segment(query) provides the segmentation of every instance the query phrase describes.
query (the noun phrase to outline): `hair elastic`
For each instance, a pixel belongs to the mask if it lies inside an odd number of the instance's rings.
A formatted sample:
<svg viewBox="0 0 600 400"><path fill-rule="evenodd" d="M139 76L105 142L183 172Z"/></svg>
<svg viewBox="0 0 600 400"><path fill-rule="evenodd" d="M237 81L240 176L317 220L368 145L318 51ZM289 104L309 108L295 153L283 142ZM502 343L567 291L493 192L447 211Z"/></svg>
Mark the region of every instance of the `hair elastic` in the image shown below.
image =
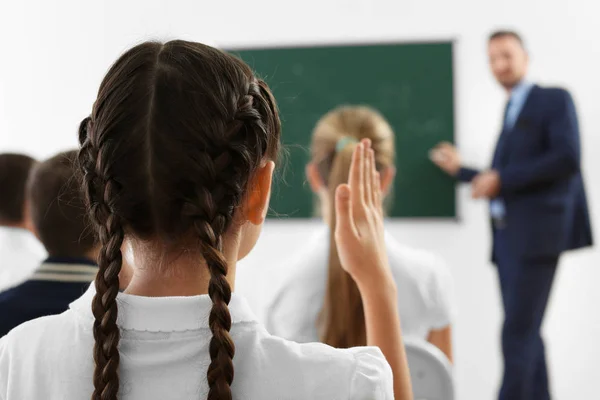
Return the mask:
<svg viewBox="0 0 600 400"><path fill-rule="evenodd" d="M342 136L338 141L335 148L335 152L338 153L343 150L346 146L350 144L355 144L359 142L356 138L349 136Z"/></svg>

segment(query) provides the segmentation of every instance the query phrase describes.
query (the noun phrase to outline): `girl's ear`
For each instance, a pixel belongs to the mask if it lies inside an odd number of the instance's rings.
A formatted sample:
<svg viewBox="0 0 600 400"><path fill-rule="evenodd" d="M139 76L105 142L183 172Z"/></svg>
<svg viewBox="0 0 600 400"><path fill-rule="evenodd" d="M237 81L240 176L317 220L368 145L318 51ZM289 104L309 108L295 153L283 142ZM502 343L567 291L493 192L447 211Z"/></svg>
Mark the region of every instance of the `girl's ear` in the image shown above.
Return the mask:
<svg viewBox="0 0 600 400"><path fill-rule="evenodd" d="M384 195L388 194L394 181L396 174L396 168L393 166L389 166L380 171L381 190Z"/></svg>
<svg viewBox="0 0 600 400"><path fill-rule="evenodd" d="M322 178L315 163L313 162L306 165L306 176L311 188L313 193L318 194L322 192L325 188L325 186Z"/></svg>
<svg viewBox="0 0 600 400"><path fill-rule="evenodd" d="M268 161L256 171L249 185L250 190L246 198L244 205L244 215L249 222L255 225L261 225L264 221L266 217L269 205L272 181L275 165L273 161Z"/></svg>

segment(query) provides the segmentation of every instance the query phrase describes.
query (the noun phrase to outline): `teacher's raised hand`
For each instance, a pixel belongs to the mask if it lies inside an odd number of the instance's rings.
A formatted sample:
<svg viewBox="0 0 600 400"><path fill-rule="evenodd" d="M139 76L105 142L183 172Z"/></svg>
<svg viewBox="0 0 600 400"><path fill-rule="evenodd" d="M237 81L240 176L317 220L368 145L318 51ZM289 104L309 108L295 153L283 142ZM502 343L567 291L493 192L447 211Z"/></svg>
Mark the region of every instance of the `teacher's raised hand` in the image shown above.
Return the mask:
<svg viewBox="0 0 600 400"><path fill-rule="evenodd" d="M429 156L431 161L441 169L451 176L456 176L461 168L461 163L460 156L455 146L447 142L441 142L431 150Z"/></svg>

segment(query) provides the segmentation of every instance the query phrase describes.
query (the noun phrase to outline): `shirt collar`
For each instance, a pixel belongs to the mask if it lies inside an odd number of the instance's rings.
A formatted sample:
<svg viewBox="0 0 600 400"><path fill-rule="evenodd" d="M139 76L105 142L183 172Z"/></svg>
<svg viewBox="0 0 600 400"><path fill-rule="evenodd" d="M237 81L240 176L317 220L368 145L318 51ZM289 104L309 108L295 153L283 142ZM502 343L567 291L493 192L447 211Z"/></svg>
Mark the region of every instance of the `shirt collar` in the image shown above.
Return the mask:
<svg viewBox="0 0 600 400"><path fill-rule="evenodd" d="M80 282L84 283L93 281L97 273L98 269L94 263L87 259L64 258L50 257L44 261L41 265L29 279L34 280L65 282Z"/></svg>
<svg viewBox="0 0 600 400"><path fill-rule="evenodd" d="M209 328L208 319L212 305L212 301L208 295L169 297L148 297L119 293L117 297L118 309L118 316L117 323L120 328L126 330L157 332L171 332L193 330ZM243 297L232 293L229 309L231 316L232 324L258 321ZM92 327L94 319L91 309L92 300L96 292L93 283L82 297L70 304L70 308Z"/></svg>
<svg viewBox="0 0 600 400"><path fill-rule="evenodd" d="M513 104L516 100L519 102L526 97L534 84L524 79L523 79L514 87L512 89L510 93L510 100Z"/></svg>
<svg viewBox="0 0 600 400"><path fill-rule="evenodd" d="M49 256L44 262L44 264L74 264L83 265L96 266L96 262L86 257L67 257L53 256Z"/></svg>

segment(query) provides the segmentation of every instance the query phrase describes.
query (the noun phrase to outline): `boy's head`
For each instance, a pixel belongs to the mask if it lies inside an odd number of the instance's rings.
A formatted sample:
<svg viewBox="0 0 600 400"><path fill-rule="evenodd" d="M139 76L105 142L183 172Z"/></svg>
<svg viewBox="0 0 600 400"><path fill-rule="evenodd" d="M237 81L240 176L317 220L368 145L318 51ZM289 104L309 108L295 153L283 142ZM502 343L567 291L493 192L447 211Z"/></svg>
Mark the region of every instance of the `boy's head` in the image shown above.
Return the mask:
<svg viewBox="0 0 600 400"><path fill-rule="evenodd" d="M35 232L51 257L95 258L96 239L89 228L83 195L78 182L74 175L74 165L77 153L76 151L67 151L59 154L35 166L30 176L27 188L27 194L29 210Z"/></svg>
<svg viewBox="0 0 600 400"><path fill-rule="evenodd" d="M0 226L23 227L27 226L25 215L26 199L26 185L29 174L36 161L32 158L26 155L5 153L0 155Z"/></svg>

